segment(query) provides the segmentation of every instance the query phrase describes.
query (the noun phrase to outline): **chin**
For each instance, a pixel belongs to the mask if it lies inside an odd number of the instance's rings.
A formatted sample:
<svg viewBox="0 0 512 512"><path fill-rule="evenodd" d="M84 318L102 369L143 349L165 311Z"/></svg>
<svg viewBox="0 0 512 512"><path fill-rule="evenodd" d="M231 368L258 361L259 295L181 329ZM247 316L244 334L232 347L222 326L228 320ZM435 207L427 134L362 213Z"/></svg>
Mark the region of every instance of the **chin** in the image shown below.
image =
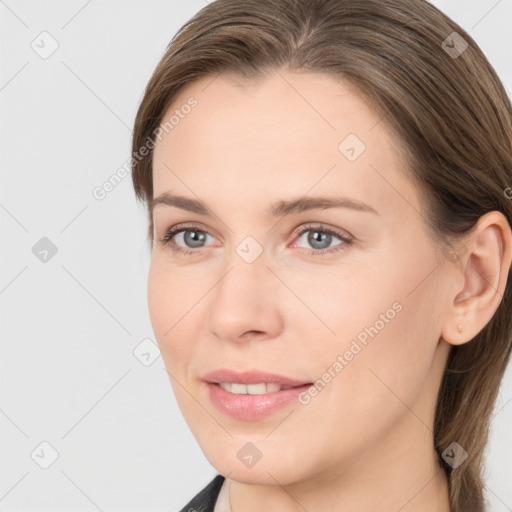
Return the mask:
<svg viewBox="0 0 512 512"><path fill-rule="evenodd" d="M305 477L303 473L307 471L303 458L294 450L287 454L283 449L284 444L282 438L275 446L267 445L265 439L251 441L249 436L236 436L225 443L217 443L214 450L203 449L204 454L212 466L222 475L237 482L256 485L274 485L278 483L284 485L292 483ZM291 468L295 468L294 472Z"/></svg>

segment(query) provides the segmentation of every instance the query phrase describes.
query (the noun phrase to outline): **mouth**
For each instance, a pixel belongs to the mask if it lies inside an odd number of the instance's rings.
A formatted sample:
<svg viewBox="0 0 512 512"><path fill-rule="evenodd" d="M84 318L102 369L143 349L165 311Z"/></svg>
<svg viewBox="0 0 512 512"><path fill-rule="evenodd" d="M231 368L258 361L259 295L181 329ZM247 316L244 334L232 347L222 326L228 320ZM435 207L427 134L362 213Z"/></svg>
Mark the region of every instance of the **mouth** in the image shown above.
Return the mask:
<svg viewBox="0 0 512 512"><path fill-rule="evenodd" d="M222 372L222 375L215 377L209 376L209 380L203 380L203 384L206 389L206 393L211 403L222 413L236 419L246 421L257 421L272 415L283 408L297 401L300 394L307 391L313 384L312 382L301 382L274 374L265 374L266 378L262 379L262 372L256 372L236 375L232 372ZM226 378L226 373L230 374L232 378Z"/></svg>
<svg viewBox="0 0 512 512"><path fill-rule="evenodd" d="M219 385L223 389L231 393L237 394L264 395L265 394L278 392L282 390L291 389L304 386L304 385L295 386L287 385L282 385L275 383L260 383L250 384L226 382L221 382L217 383L212 383Z"/></svg>

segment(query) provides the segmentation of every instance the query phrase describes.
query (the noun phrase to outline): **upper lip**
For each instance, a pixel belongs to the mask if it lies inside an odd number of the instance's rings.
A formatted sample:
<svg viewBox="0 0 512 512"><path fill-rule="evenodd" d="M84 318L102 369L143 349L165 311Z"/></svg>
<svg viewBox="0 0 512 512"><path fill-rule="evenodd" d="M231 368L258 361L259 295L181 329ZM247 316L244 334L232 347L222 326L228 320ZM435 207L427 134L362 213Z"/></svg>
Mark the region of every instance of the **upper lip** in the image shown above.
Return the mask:
<svg viewBox="0 0 512 512"><path fill-rule="evenodd" d="M294 387L312 383L308 381L301 381L273 373L259 371L253 370L240 373L229 369L219 369L207 373L202 377L204 381L215 383L223 382L228 383L253 384L262 383L275 383L284 386L292 386Z"/></svg>

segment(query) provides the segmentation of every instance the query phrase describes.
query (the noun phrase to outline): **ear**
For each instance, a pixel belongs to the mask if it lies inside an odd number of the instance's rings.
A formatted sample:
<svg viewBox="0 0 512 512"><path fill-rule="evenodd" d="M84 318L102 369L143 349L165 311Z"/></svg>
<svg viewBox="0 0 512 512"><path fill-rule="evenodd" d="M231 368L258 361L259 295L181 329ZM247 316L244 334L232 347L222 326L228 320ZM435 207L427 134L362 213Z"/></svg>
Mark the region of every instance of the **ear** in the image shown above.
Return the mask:
<svg viewBox="0 0 512 512"><path fill-rule="evenodd" d="M506 217L498 211L492 211L482 216L464 242L466 249L459 261L453 263L453 270L457 272L461 271L463 277L461 286L461 279L453 286L449 296L450 306L446 312L441 337L448 343L452 345L461 345L473 339L486 325L492 318L502 299L506 285L512 258L512 233ZM462 326L463 331L459 332L458 326Z"/></svg>

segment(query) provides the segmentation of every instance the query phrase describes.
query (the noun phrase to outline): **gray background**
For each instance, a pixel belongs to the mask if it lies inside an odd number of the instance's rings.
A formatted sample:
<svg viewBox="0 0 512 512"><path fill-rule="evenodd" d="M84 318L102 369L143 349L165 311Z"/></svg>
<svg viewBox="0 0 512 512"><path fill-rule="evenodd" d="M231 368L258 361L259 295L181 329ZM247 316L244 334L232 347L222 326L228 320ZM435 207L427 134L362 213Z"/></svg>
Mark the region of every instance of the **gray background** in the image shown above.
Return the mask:
<svg viewBox="0 0 512 512"><path fill-rule="evenodd" d="M0 511L177 511L216 474L197 445L179 411L153 335L147 307L146 290L149 255L145 240L146 220L144 208L136 203L129 175L101 201L92 196L93 189L106 181L129 158L132 123L146 83L171 37L185 21L205 5L205 1L136 1L106 0L38 1L0 0L0 29L2 60L0 81L1 121L1 172L0 219L3 239L1 256L0 297L2 306L0 438L3 444L0 460ZM511 36L512 0L467 2L446 0L432 2L467 29L486 53L510 92L512 87ZM488 497L493 512L512 511L512 403L512 373L510 369L500 391L488 452ZM53 54L42 59L53 43L59 46Z"/></svg>

